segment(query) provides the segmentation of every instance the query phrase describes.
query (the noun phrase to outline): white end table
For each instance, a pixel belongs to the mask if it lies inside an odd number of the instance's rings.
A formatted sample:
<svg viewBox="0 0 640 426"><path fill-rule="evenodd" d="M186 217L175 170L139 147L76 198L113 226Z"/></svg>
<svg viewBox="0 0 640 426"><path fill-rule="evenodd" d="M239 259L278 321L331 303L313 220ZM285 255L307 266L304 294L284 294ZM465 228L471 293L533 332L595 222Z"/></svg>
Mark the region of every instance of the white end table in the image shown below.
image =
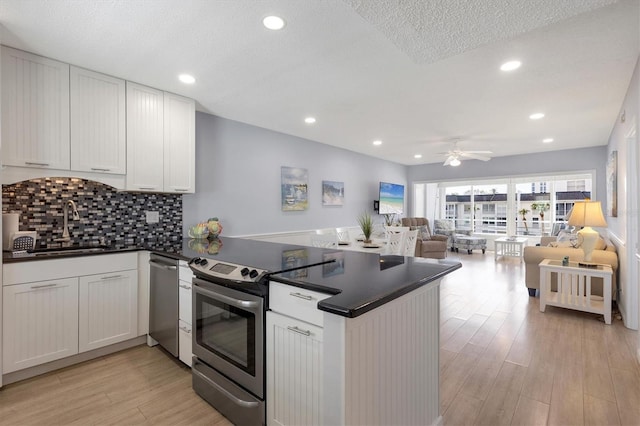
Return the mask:
<svg viewBox="0 0 640 426"><path fill-rule="evenodd" d="M539 264L540 272L540 311L544 312L547 305L561 307L604 315L605 323L611 325L612 269L609 265L598 265L594 268L580 267L577 262L569 262L569 266L562 266L562 261L546 259ZM595 276L603 279L603 297L591 294L592 286L592 280ZM552 274L556 275L557 290L551 291L551 282Z"/></svg>
<svg viewBox="0 0 640 426"><path fill-rule="evenodd" d="M523 257L524 247L528 244L528 239L523 237L502 237L498 238L494 241L495 245L495 260L497 260L499 256L510 257L519 257L521 262L523 261Z"/></svg>

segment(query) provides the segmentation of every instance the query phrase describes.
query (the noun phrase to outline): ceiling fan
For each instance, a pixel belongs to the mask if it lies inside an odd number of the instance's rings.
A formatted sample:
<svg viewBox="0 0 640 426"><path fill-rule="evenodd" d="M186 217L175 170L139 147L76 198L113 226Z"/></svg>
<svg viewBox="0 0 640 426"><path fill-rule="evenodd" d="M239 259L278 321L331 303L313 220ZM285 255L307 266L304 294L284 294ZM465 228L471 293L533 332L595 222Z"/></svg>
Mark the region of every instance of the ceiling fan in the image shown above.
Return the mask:
<svg viewBox="0 0 640 426"><path fill-rule="evenodd" d="M457 142L454 142L452 149L446 152L437 153L448 156L443 164L445 166L449 165L452 166L459 166L462 159L475 159L483 161L488 161L492 158L485 154L492 154L492 151L474 151L460 150L457 146Z"/></svg>

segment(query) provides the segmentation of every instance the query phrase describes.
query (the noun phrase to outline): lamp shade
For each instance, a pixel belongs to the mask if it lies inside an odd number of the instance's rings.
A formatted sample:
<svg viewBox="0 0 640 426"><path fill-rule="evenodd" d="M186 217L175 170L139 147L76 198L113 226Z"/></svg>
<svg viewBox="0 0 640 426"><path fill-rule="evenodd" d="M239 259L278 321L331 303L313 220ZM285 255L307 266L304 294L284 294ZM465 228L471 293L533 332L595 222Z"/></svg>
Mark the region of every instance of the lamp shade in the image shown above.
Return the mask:
<svg viewBox="0 0 640 426"><path fill-rule="evenodd" d="M578 202L574 204L571 214L568 220L568 225L582 227L606 227L607 225L603 213L602 214L601 202L595 201L586 201L584 202Z"/></svg>

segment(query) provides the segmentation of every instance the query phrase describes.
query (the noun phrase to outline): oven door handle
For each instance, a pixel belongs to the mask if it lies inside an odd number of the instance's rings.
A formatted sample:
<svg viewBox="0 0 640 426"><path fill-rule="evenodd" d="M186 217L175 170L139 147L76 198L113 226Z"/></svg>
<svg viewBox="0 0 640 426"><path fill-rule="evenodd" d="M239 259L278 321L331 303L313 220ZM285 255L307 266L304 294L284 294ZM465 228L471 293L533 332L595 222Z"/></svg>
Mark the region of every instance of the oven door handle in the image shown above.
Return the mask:
<svg viewBox="0 0 640 426"><path fill-rule="evenodd" d="M221 301L233 306L240 308L260 308L260 302L256 301L250 301L238 299L210 291L201 287L196 284L194 284L196 292L203 294L213 299Z"/></svg>
<svg viewBox="0 0 640 426"><path fill-rule="evenodd" d="M213 387L228 398L237 405L247 408L254 408L259 406L259 402L251 401L245 401L239 398L232 394L227 390L223 387L216 383L208 377L200 372L196 369L192 369L192 373L196 375L203 380Z"/></svg>

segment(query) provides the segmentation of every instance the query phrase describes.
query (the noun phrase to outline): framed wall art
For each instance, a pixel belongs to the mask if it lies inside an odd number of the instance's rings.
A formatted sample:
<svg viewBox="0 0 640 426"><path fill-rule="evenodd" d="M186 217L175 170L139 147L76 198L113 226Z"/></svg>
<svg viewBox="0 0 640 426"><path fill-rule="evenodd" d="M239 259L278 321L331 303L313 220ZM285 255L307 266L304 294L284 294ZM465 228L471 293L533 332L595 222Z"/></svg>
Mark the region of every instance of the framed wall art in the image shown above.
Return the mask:
<svg viewBox="0 0 640 426"><path fill-rule="evenodd" d="M326 206L342 206L344 202L344 182L330 181L322 181L322 204Z"/></svg>
<svg viewBox="0 0 640 426"><path fill-rule="evenodd" d="M617 155L617 151L612 151L608 159L606 166L607 204L607 216L612 217L617 217Z"/></svg>
<svg viewBox="0 0 640 426"><path fill-rule="evenodd" d="M282 211L300 211L307 210L308 206L308 170L303 168L287 167L282 166L281 169L281 189Z"/></svg>

